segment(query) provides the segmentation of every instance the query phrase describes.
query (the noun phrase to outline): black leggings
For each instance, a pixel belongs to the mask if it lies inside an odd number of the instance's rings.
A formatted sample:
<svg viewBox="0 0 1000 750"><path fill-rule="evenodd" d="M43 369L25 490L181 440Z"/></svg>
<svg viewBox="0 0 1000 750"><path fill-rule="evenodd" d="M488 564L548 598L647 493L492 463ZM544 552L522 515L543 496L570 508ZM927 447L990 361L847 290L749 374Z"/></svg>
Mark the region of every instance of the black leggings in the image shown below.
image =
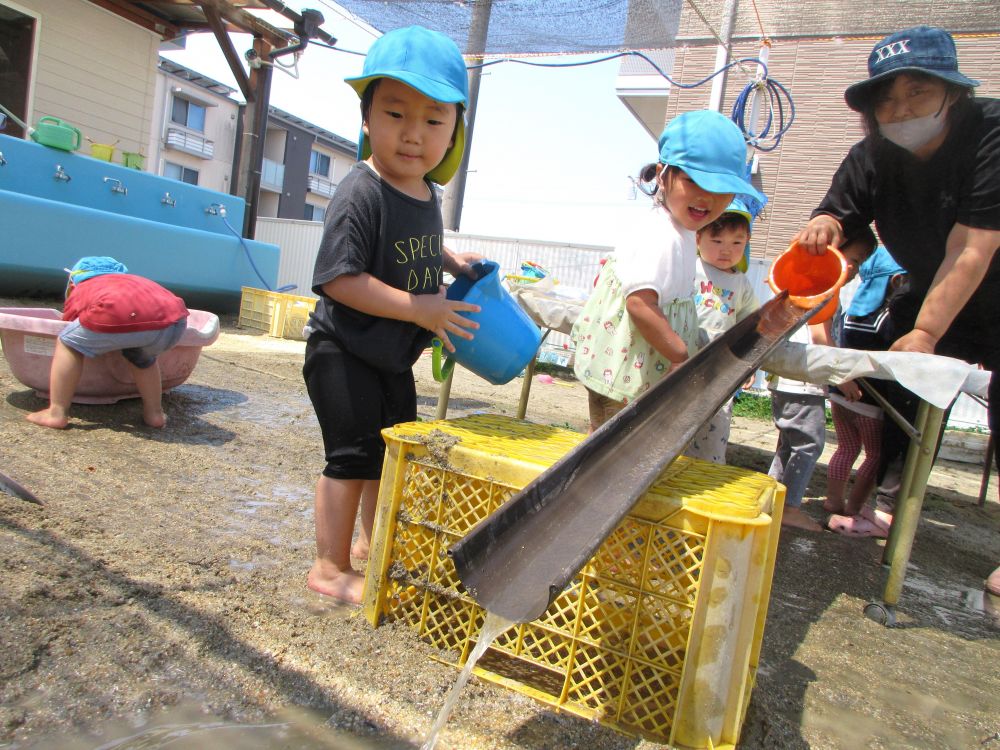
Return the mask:
<svg viewBox="0 0 1000 750"><path fill-rule="evenodd" d="M383 428L416 419L416 395L412 369L399 373L384 373L342 349L334 340L314 333L307 342L303 375L322 432L326 461L323 474L329 478L376 480L380 478L385 449L381 432Z"/></svg>

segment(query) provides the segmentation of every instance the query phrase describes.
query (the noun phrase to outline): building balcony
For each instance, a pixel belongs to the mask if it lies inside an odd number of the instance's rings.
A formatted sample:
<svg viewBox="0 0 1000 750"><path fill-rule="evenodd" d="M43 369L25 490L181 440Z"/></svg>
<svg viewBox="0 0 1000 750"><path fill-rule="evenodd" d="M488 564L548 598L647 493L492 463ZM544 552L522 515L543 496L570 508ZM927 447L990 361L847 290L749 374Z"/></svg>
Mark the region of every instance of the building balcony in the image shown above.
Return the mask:
<svg viewBox="0 0 1000 750"><path fill-rule="evenodd" d="M168 128L165 143L165 147L187 153L203 159L210 160L214 157L214 142L196 134L176 128Z"/></svg>
<svg viewBox="0 0 1000 750"><path fill-rule="evenodd" d="M663 77L645 60L634 57L625 57L621 63L616 81L616 93L619 99L654 139L658 138L666 118L667 101L671 90L671 84ZM671 49L650 51L645 54L658 67L667 74L671 73L674 65L675 51Z"/></svg>
<svg viewBox="0 0 1000 750"><path fill-rule="evenodd" d="M334 182L318 175L310 174L308 177L307 190L317 195L323 196L328 198L332 197L337 186Z"/></svg>
<svg viewBox="0 0 1000 750"><path fill-rule="evenodd" d="M280 193L283 189L285 166L283 163L264 158L262 164L260 188Z"/></svg>

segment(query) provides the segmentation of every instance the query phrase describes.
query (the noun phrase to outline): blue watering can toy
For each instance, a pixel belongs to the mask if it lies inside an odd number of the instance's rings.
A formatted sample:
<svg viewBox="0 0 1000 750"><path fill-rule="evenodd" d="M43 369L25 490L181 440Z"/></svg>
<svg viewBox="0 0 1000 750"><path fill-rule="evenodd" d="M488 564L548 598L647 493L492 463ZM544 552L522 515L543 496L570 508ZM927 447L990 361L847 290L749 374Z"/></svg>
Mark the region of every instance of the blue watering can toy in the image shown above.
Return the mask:
<svg viewBox="0 0 1000 750"><path fill-rule="evenodd" d="M471 266L477 277L475 281L465 276L459 276L448 289L446 295L448 299L465 301L480 306L480 313L461 313L480 324L472 340L455 337L451 339L456 351L444 357L442 341L435 338L432 344L432 368L435 379L440 382L450 375L456 362L495 385L505 384L521 373L534 356L541 342L541 331L501 284L498 264L492 261L479 261Z"/></svg>

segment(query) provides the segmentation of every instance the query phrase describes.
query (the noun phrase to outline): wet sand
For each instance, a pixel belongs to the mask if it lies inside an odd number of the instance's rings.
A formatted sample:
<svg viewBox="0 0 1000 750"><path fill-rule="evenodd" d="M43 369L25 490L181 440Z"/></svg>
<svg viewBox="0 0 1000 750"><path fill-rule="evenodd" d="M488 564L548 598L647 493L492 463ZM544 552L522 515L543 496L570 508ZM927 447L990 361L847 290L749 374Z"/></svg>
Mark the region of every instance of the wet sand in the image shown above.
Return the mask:
<svg viewBox="0 0 1000 750"><path fill-rule="evenodd" d="M0 748L189 747L418 747L458 673L400 623L372 629L355 609L338 607L305 589L305 577L313 555L312 493L322 459L319 431L300 377L303 344L247 334L227 320L220 342L205 350L190 380L163 398L169 423L163 431L143 426L138 402L76 407L68 431L47 430L27 423L24 415L45 405L0 364L0 469L46 502L41 508L0 492ZM741 748L1000 748L1000 628L984 607L982 580L1000 560L1000 510L995 473L986 507L977 507L980 467L942 462L933 472L895 629L885 628L862 616L864 604L879 597L883 583L880 541L787 530L782 535L758 676ZM473 679L460 697L439 748L584 748L591 750L658 747L543 706L519 694ZM534 383L527 417L537 423L582 429L587 409L582 386L557 379L553 384ZM521 380L498 388L463 372L453 385L449 418L480 411L514 414ZM775 434L769 423L736 420L730 459L736 465L766 471ZM417 366L420 417L433 418L438 393L425 358ZM804 507L818 520L832 435Z"/></svg>

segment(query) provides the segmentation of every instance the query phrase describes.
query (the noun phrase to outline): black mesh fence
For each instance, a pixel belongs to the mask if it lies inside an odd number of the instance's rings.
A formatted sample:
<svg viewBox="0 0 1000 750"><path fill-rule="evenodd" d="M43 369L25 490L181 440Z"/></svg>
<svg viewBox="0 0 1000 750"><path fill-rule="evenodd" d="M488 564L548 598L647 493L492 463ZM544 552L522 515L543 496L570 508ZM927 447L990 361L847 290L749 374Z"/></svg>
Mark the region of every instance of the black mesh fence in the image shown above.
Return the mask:
<svg viewBox="0 0 1000 750"><path fill-rule="evenodd" d="M494 56L539 53L586 53L628 50L666 49L682 44L714 42L730 6L726 0L340 0L339 4L381 32L415 24L438 30L453 38L462 50L469 51L468 37L475 13L488 14L488 33L484 53ZM1000 31L1000 0L738 0L733 28L734 40L750 38L883 36L896 30L923 23L944 27L956 35Z"/></svg>

